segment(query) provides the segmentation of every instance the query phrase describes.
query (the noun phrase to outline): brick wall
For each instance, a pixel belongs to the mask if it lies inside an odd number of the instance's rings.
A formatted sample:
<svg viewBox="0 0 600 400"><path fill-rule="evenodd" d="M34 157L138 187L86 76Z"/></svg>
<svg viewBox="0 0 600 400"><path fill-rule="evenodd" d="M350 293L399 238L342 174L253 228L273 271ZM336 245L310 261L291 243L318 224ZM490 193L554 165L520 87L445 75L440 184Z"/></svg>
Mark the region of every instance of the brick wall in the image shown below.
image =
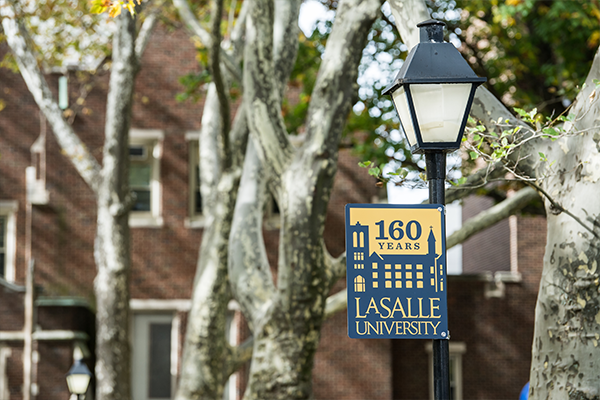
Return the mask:
<svg viewBox="0 0 600 400"><path fill-rule="evenodd" d="M521 389L529 379L529 373L535 306L543 262L546 226L545 219L541 217L518 217L518 249L519 272L523 275L520 283L506 283L504 298L485 298L485 281L475 276L449 276L448 293L448 308L451 343L466 343L466 351L462 357L463 367L463 399L517 399ZM427 341L407 340L392 340L393 399L429 399L429 357L425 350Z"/></svg>

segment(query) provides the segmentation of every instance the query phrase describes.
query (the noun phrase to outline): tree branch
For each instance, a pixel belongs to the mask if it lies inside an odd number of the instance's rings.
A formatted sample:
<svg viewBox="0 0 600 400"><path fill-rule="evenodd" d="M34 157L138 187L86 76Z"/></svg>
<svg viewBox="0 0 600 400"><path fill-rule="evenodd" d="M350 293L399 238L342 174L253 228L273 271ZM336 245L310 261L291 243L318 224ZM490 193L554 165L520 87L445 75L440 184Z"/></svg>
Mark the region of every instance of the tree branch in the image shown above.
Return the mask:
<svg viewBox="0 0 600 400"><path fill-rule="evenodd" d="M458 244L462 243L469 238L479 232L512 215L524 207L540 195L533 189L528 187L518 191L516 194L500 203L480 213L463 223L460 229L456 231L447 238L446 243L446 248L449 249Z"/></svg>
<svg viewBox="0 0 600 400"><path fill-rule="evenodd" d="M455 188L451 188L446 191L446 201L448 204L466 197L472 194L479 189L487 184L492 179L498 178L507 173L502 162L497 162L493 164L489 164L484 168L479 169L474 173L468 176L466 182Z"/></svg>
<svg viewBox="0 0 600 400"><path fill-rule="evenodd" d="M144 52L149 42L150 37L154 28L158 21L158 16L162 2L151 9L147 15L138 33L135 44L135 52L138 64L140 63Z"/></svg>
<svg viewBox="0 0 600 400"><path fill-rule="evenodd" d="M538 185L533 182L527 182L525 183L538 191L551 203L550 210L557 214L562 212L568 215L584 228L593 234L596 238L600 238L600 235L593 230L593 229L586 224L578 217L553 199L547 192Z"/></svg>
<svg viewBox="0 0 600 400"><path fill-rule="evenodd" d="M189 7L187 0L173 0L173 3L177 9L180 16L184 22L187 28L192 34L197 36L201 43L207 48L211 48L213 45L213 40L210 33L203 29ZM234 80L241 83L242 81L242 72L234 59L222 49L220 51L223 62L229 72Z"/></svg>
<svg viewBox="0 0 600 400"><path fill-rule="evenodd" d="M2 25L9 45L16 59L21 75L39 107L49 123L62 150L89 187L97 194L100 181L100 166L63 116L62 112L54 98L43 75L40 70L35 56L30 45L32 41L24 24L17 18L18 12L18 2L14 0L2 0L0 4L0 16L2 16Z"/></svg>
<svg viewBox="0 0 600 400"><path fill-rule="evenodd" d="M230 122L230 113L229 96L226 92L226 85L221 70L220 56L221 52L221 25L223 10L223 0L213 0L211 4L211 46L209 47L210 59L209 66L218 98L220 123L220 143L222 156L221 161L223 165L222 170L228 170L231 166L231 151L229 138Z"/></svg>
<svg viewBox="0 0 600 400"><path fill-rule="evenodd" d="M266 185L268 174L257 154L252 138L248 144L237 200L235 206L234 217L229 238L229 252L228 271L233 293L243 312L252 331L263 316L276 290L274 284L266 252L262 231L263 207L266 196Z"/></svg>
<svg viewBox="0 0 600 400"><path fill-rule="evenodd" d="M275 78L275 74L272 50L273 36L274 6L271 0L256 0L256 4L251 8L246 25L246 44L244 56L244 98L251 135L255 138L260 156L267 164L272 171L273 179L279 179L284 169L290 162L293 152L293 148L288 138L280 108L281 100L277 89L279 85Z"/></svg>

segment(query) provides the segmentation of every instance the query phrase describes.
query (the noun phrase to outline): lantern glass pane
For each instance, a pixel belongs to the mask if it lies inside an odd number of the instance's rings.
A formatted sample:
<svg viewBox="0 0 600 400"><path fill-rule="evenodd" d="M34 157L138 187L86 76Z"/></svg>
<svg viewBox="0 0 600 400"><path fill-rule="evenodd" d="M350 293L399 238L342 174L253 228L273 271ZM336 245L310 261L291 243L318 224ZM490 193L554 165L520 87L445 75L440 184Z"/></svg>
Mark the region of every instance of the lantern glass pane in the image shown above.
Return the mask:
<svg viewBox="0 0 600 400"><path fill-rule="evenodd" d="M393 100L398 114L400 118L402 127L406 136L410 146L414 146L417 142L415 132L411 115L409 108L407 96L404 87L401 87L393 93Z"/></svg>
<svg viewBox="0 0 600 400"><path fill-rule="evenodd" d="M414 104L423 142L425 143L436 142L456 142L460 133L459 131L464 117L469 97L472 84L468 83L461 83L459 84L414 84L410 85L410 89Z"/></svg>
<svg viewBox="0 0 600 400"><path fill-rule="evenodd" d="M74 394L85 394L87 390L90 380L90 375L84 374L72 374L66 377L67 382L70 392Z"/></svg>

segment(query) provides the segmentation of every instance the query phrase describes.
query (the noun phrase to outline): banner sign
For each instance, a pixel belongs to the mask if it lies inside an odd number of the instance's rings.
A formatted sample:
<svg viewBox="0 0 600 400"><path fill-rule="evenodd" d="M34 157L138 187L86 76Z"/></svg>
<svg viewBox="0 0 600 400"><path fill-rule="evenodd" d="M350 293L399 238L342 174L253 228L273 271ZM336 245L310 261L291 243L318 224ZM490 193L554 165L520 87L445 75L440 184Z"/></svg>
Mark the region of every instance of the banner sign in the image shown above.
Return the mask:
<svg viewBox="0 0 600 400"><path fill-rule="evenodd" d="M348 334L350 338L371 339L375 338L448 339L446 288L445 207L441 205L347 204L346 209L346 245L347 267Z"/></svg>

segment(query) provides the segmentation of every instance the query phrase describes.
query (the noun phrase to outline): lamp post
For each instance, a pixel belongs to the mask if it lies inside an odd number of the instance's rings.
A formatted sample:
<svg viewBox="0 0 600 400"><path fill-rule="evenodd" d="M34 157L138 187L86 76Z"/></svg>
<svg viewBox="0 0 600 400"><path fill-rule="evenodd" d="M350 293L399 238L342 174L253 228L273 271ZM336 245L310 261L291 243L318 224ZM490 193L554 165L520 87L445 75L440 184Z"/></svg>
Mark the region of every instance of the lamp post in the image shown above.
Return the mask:
<svg viewBox="0 0 600 400"><path fill-rule="evenodd" d="M418 24L420 31L420 42L410 52L392 84L381 93L390 95L400 119L402 129L413 153L425 154L430 204L445 204L446 153L459 148L476 88L487 80L476 75L453 45L443 41L443 33L444 23L436 20L428 20ZM433 340L434 396L436 400L450 400L449 369L449 348L448 339Z"/></svg>
<svg viewBox="0 0 600 400"><path fill-rule="evenodd" d="M66 376L67 385L71 394L75 394L79 400L83 394L84 396L88 389L92 375L90 371L86 365L80 359L76 359L73 365L68 372Z"/></svg>

